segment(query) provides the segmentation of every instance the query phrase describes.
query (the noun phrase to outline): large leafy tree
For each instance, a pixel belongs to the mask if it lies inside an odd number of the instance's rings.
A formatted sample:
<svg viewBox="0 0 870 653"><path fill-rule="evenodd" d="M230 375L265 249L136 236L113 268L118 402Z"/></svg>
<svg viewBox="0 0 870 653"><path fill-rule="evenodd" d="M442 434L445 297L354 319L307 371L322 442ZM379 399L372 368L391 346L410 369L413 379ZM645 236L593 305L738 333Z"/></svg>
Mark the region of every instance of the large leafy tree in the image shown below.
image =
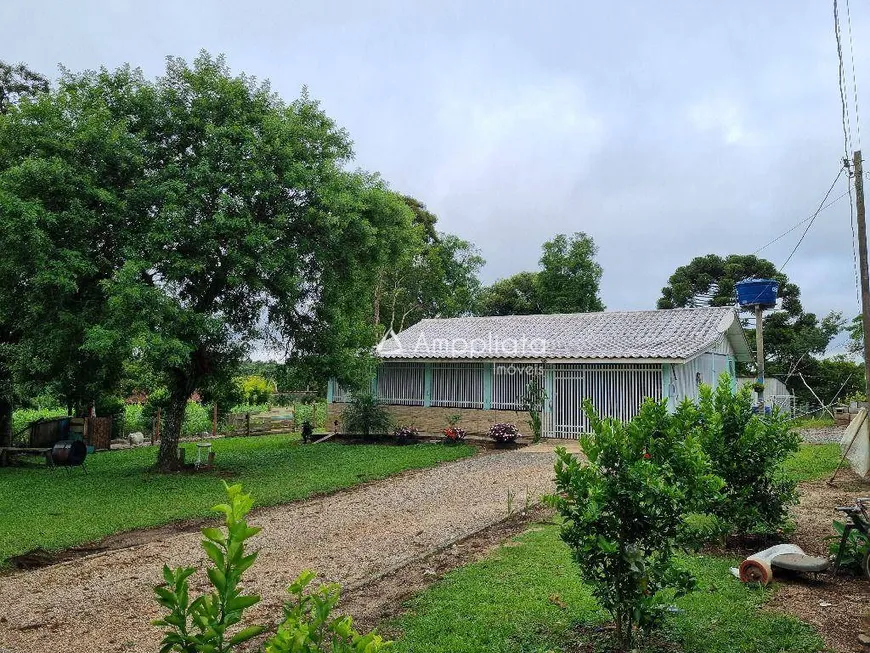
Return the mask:
<svg viewBox="0 0 870 653"><path fill-rule="evenodd" d="M169 397L157 466L167 470L177 466L177 442L187 398L197 388L206 398L223 392L246 355L255 350L276 349L295 366L311 366L342 379L368 364L364 353L376 342L370 304L378 268L397 257L410 233L411 209L376 177L345 171L353 152L348 138L306 94L288 105L252 77L232 74L223 60L203 54L192 64L170 58L164 77L149 83L128 69L65 75L57 91L3 118L0 136L17 147L3 147L0 188L4 215L3 250L18 247L17 258L6 256L0 288L0 322L13 315L14 338L3 337L17 353L43 351L47 370L84 363L119 378L125 357L154 371L152 382L166 386ZM63 337L55 344L48 337L58 326ZM35 332L47 347L29 346ZM42 320L44 330L32 330Z"/></svg>
<svg viewBox="0 0 870 653"><path fill-rule="evenodd" d="M541 269L538 278L541 305L545 313L569 313L603 311L604 307L599 295L599 286L602 275L602 268L596 261L597 247L591 237L581 231L569 236L558 234L551 240L544 243L540 261Z"/></svg>
<svg viewBox="0 0 870 653"><path fill-rule="evenodd" d="M119 129L112 111L128 111L143 85L137 73L123 69L114 74L63 75L56 91L36 93L25 102L15 102L0 118L0 251L0 342L0 442L8 442L13 380L25 388L52 387L72 412L81 410L116 382L121 363L118 351L98 353L88 340L106 315L106 283L122 263L121 235L136 221L143 207L136 202L134 190L140 178L141 146L127 125Z"/></svg>
<svg viewBox="0 0 870 653"><path fill-rule="evenodd" d="M605 310L598 291L603 270L595 259L597 248L592 238L583 232L577 232L570 236L559 234L543 244L539 272L522 272L507 278L498 280L482 291L478 309L480 315L506 315L595 312Z"/></svg>
<svg viewBox="0 0 870 653"><path fill-rule="evenodd" d="M244 355L256 347L279 347L292 360L316 359L322 373L342 376L361 350L374 343L374 331L368 318L377 269L397 253L410 226L410 210L376 178L343 171L353 152L348 138L306 94L287 105L268 88L245 75L232 75L223 59L202 54L190 65L180 59L169 58L165 75L158 80L141 135L145 145L145 167L151 206L128 243L125 262L109 287L116 319L103 344L117 347L122 339L130 341L161 370L170 397L157 465L166 470L177 465L177 443L187 399L198 388L206 395L234 373Z"/></svg>
<svg viewBox="0 0 870 653"><path fill-rule="evenodd" d="M437 217L418 200L407 196L399 196L413 212L413 236L407 240L395 259L385 264L381 269L375 295L374 321L381 329L399 331L425 318L440 317L454 317L471 314L475 308L480 289L479 272L484 263L478 249L472 244L455 235L436 231Z"/></svg>
<svg viewBox="0 0 870 653"><path fill-rule="evenodd" d="M657 308L664 309L709 306L736 306L736 283L746 278L769 278L779 281L780 305L777 310L768 312L764 319L764 336L768 375L785 378L797 374L811 371L813 357L823 354L833 338L844 326L841 314L832 312L820 320L815 314L804 311L800 298L800 288L769 261L752 255L729 255L725 257L709 254L692 260L689 264L679 267L669 279L657 303ZM802 398L812 398L802 383L792 385ZM753 331L748 334L752 339Z"/></svg>

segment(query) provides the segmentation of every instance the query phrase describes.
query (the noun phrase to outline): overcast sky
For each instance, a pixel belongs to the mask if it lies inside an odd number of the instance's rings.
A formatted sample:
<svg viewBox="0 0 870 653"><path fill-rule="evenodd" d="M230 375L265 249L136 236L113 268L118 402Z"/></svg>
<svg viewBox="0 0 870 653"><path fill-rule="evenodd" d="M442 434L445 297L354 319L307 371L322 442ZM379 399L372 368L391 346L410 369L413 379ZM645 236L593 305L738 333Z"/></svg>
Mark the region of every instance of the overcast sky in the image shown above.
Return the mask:
<svg viewBox="0 0 870 653"><path fill-rule="evenodd" d="M151 77L161 73L165 54L192 59L201 48L226 55L233 69L268 78L286 100L297 96L303 83L354 140L358 167L380 172L394 189L421 198L439 217L440 227L477 243L486 259L484 282L536 267L541 243L559 232L587 231L596 241L603 270L602 297L608 309L651 309L673 269L705 253L750 253L813 212L836 175L844 151L831 3L819 0L635 2L389 1L385 0L234 2L113 2L5 0L0 6L4 37L0 56L54 76L59 62L74 70L132 63ZM857 312L848 197L821 214L785 272L800 285L808 310ZM851 7L858 89L870 89L870 62L865 44L870 42L870 8L856 0ZM775 264L782 264L801 235L802 227L763 251ZM831 194L833 200L847 189L844 177Z"/></svg>

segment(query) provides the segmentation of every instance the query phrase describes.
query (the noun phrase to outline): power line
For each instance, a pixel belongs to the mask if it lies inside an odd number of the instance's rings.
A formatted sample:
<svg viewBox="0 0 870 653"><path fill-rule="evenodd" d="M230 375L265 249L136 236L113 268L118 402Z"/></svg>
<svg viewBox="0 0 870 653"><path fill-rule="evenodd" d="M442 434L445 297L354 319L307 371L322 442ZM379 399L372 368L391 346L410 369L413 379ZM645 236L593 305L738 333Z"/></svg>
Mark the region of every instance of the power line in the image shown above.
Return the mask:
<svg viewBox="0 0 870 653"><path fill-rule="evenodd" d="M851 148L851 130L849 116L844 66L838 4L837 0L833 0L833 12L835 37L837 49L838 65L838 82L841 104L841 113L844 142L844 156L848 161Z"/></svg>
<svg viewBox="0 0 870 653"><path fill-rule="evenodd" d="M852 32L852 26L849 0L845 0L846 6L847 21L849 44L849 52L851 63L852 72L854 111L858 144L859 151L862 145L861 140L858 95L857 78L855 66L854 50Z"/></svg>
<svg viewBox="0 0 870 653"><path fill-rule="evenodd" d="M814 218L814 216L832 206L851 193L849 189L837 197L821 207L820 211L803 219L775 238L753 252L753 255L756 255L771 245L777 242L801 226Z"/></svg>
<svg viewBox="0 0 870 653"><path fill-rule="evenodd" d="M846 166L840 168L837 175L832 183L815 213L811 217L807 226L800 238L787 258L779 268L781 272L792 258L802 243L812 225L824 206L829 196L833 190L842 173Z"/></svg>

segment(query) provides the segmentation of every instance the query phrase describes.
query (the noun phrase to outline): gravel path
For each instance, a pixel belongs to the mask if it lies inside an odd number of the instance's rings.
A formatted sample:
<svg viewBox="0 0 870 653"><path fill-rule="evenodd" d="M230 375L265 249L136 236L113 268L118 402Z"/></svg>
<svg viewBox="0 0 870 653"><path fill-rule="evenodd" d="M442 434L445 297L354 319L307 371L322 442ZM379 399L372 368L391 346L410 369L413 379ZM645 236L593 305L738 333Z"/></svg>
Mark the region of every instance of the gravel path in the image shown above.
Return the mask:
<svg viewBox="0 0 870 653"><path fill-rule="evenodd" d="M314 569L326 580L352 585L507 516L507 490L514 492L514 507L522 506L528 493L533 501L552 489L553 453L517 451L476 456L430 469L411 472L325 497L259 510L251 521L265 530L250 542L261 554L247 575L247 588L264 596L260 605L250 611L252 617L265 621L279 618L287 586L302 569ZM201 566L204 561L197 533L184 533L124 550L118 550L0 578L0 649L16 653L156 651L160 633L149 622L158 615L151 587L161 581L160 571L164 562L172 566ZM207 581L201 572L192 577L192 585L201 590Z"/></svg>
<svg viewBox="0 0 870 653"><path fill-rule="evenodd" d="M814 444L840 443L839 442L846 427L823 427L821 428L808 428L799 430L799 434L803 442Z"/></svg>

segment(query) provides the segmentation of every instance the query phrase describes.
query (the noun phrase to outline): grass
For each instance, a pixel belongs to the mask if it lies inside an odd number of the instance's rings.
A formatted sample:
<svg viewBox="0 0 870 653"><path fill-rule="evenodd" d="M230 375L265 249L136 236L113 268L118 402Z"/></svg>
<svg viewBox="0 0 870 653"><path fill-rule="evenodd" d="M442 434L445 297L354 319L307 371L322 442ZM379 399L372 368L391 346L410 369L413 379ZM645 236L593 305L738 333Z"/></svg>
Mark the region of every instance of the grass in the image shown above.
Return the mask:
<svg viewBox="0 0 870 653"><path fill-rule="evenodd" d="M557 526L549 525L526 532L482 561L457 569L408 603L409 612L387 625L392 636L397 638L396 653L537 653L579 650L580 626L595 626L609 619L597 606L588 587L581 582L567 546L560 540ZM683 612L670 618L665 627L665 635L686 650L701 653L733 653L813 652L822 649L822 641L811 627L791 617L758 610L775 589L755 589L738 583L727 570L738 561L698 555L681 558L681 563L698 577L699 589L677 603Z"/></svg>
<svg viewBox="0 0 870 653"><path fill-rule="evenodd" d="M815 428L820 428L835 427L835 421L829 416L821 416L819 417L808 417L798 418L793 421L792 425L794 429Z"/></svg>
<svg viewBox="0 0 870 653"><path fill-rule="evenodd" d="M218 471L198 474L156 474L148 471L155 460L156 448L151 447L94 454L87 459L87 475L81 470L51 470L41 466L0 469L0 565L10 557L38 548L56 550L85 543L110 534L192 518L214 516L210 508L225 497L221 478L243 484L261 506L297 500L395 474L407 469L427 467L471 455L475 450L469 446L448 447L440 444L419 444L406 446L321 444L301 447L298 436L280 435L249 438L229 438L213 441ZM188 461L195 459L195 444L184 444Z"/></svg>
<svg viewBox="0 0 870 653"><path fill-rule="evenodd" d="M803 444L797 453L785 461L785 471L800 482L822 479L829 476L833 473L841 459L841 453L839 444ZM848 467L848 462L843 465Z"/></svg>

